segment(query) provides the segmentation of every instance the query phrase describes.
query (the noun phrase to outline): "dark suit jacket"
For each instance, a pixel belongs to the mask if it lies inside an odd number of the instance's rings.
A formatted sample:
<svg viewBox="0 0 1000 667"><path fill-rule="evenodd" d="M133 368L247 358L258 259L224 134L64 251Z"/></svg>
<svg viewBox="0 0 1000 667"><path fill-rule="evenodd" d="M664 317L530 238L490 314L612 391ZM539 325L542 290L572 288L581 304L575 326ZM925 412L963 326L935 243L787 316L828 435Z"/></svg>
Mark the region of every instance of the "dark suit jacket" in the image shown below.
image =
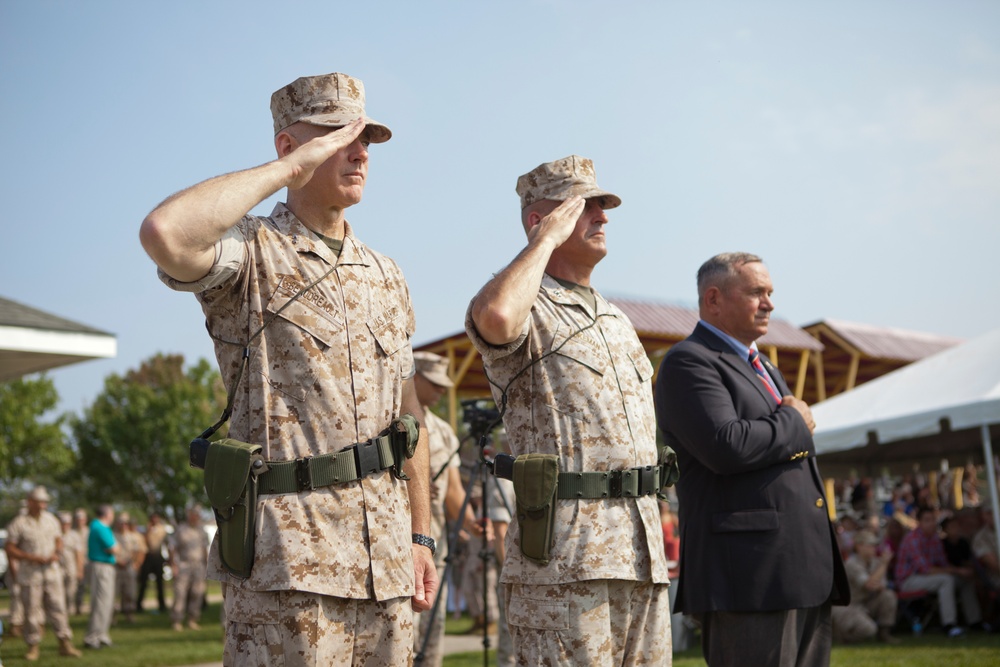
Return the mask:
<svg viewBox="0 0 1000 667"><path fill-rule="evenodd" d="M811 434L798 411L787 407L775 408L774 400L750 365L725 341L700 324L690 337L671 348L662 363L655 388L657 419L668 443L677 453L681 476L677 484L681 538L680 579L674 611L692 613L711 611L751 612L816 607L830 600L845 605L849 599L849 588L828 514ZM761 357L783 396L791 393L780 373Z"/></svg>

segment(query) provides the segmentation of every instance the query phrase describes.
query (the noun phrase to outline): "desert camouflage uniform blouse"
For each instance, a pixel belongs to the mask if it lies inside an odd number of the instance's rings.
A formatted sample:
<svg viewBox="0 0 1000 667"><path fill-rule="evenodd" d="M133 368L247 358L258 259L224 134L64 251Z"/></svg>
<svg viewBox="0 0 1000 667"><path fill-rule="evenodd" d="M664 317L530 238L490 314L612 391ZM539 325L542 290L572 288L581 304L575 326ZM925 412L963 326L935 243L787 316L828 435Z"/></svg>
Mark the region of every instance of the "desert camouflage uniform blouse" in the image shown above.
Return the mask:
<svg viewBox="0 0 1000 667"><path fill-rule="evenodd" d="M243 345L268 317L336 263L335 271L276 316L251 346L250 361L236 394L228 437L262 445L266 460L286 460L335 452L380 434L400 412L403 382L414 373L409 339L416 327L407 285L396 263L361 244L348 225L339 258L280 203L268 218L247 215L217 243L215 265L206 277L193 283L179 283L161 273L161 279L175 290L198 292L224 381L231 386L239 367ZM297 590L348 598L383 600L413 594L410 516L405 484L384 470L363 480L299 493L261 496L258 505L256 556L250 578L244 581L225 574L214 543L210 557L208 577L255 590Z"/></svg>
<svg viewBox="0 0 1000 667"><path fill-rule="evenodd" d="M37 518L27 514L16 516L8 526L8 541L15 545L24 552L45 558L52 556L55 552L56 540L61 538L61 524L53 513L43 510ZM61 570L48 563L42 564L25 560L19 563L16 582L23 586L39 585L54 578L61 578Z"/></svg>
<svg viewBox="0 0 1000 667"><path fill-rule="evenodd" d="M465 328L483 358L496 402L501 405L502 387L507 389L508 405L504 421L513 456L529 453L558 454L562 472L618 470L657 463L651 380L653 369L626 315L595 292L598 316L585 300L547 275L519 338L507 345L493 347L477 334L468 309ZM596 579L668 581L656 496L633 499L558 500L551 560L546 567L525 559L520 551L516 516L508 531L502 579L505 583L554 584ZM518 378L512 378L531 364Z"/></svg>

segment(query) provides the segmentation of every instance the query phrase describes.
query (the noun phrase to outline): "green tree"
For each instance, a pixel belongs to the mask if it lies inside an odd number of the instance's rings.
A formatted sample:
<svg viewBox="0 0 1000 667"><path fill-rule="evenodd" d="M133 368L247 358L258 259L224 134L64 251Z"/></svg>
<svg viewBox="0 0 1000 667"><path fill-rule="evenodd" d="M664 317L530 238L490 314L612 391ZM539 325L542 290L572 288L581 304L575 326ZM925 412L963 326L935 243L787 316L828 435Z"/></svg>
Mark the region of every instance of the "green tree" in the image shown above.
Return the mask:
<svg viewBox="0 0 1000 667"><path fill-rule="evenodd" d="M219 375L204 358L185 371L183 356L157 354L123 376L114 374L106 378L103 391L80 418L72 420L72 431L80 460L76 482L92 502L114 502L132 506L141 511L163 511L169 508L183 516L182 508L193 498L204 502L203 472L189 466L188 442L216 420L225 403L225 392Z"/></svg>
<svg viewBox="0 0 1000 667"><path fill-rule="evenodd" d="M74 453L67 447L66 438L62 428L66 417L58 416L50 421L42 421L43 417L57 406L59 398L52 380L44 375L31 379L19 379L0 384L0 492L5 501L0 509L0 519L8 519L16 510L16 503L21 498L20 487L26 483L38 483L51 484L59 474L71 468L75 461Z"/></svg>

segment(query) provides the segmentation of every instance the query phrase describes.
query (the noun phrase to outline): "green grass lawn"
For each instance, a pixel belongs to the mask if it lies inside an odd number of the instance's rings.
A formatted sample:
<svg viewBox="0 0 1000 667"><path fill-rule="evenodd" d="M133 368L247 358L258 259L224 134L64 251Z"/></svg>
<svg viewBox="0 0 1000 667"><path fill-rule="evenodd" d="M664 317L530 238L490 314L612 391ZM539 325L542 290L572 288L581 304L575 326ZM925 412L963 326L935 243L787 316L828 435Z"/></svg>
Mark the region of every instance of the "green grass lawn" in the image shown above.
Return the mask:
<svg viewBox="0 0 1000 667"><path fill-rule="evenodd" d="M114 645L100 650L83 650L83 658L72 660L58 657L57 641L50 628L46 628L41 647L41 659L35 663L28 663L23 657L27 647L22 640L5 636L0 648L3 667L17 667L30 664L37 665L93 667L164 667L221 661L223 633L219 620L220 602L208 605L201 619L201 630L176 632L171 629L169 615L147 613L136 615L134 624L127 624L120 620L111 630L110 634ZM75 646L81 649L88 619L85 615L71 617Z"/></svg>
<svg viewBox="0 0 1000 667"><path fill-rule="evenodd" d="M849 646L834 645L831 661L831 667L995 667L1000 664L1000 635L972 634L956 640L950 640L940 634L930 634L919 638L901 637L902 643L896 646L872 643ZM443 662L444 667L481 667L483 663L482 651L448 655ZM699 647L691 650L675 654L673 662L674 667L705 667ZM495 660L495 652L491 651L489 659L492 665Z"/></svg>
<svg viewBox="0 0 1000 667"><path fill-rule="evenodd" d="M176 633L170 629L169 615L147 613L137 616L133 625L121 623L112 628L111 634L115 646L97 651L86 651L80 660L69 660L57 657L57 642L50 629L46 630L39 663L27 663L23 658L26 646L22 640L5 637L0 647L0 656L4 667L20 667L30 664L56 667L74 665L82 667L167 667L201 664L221 661L223 632L219 624L219 602L212 602L203 614L201 630ZM902 643L896 647L870 643L852 646L834 646L832 667L993 667L1000 664L1000 635L972 634L950 641L937 631L918 638L902 636ZM444 667L477 667L483 664L482 650L445 657ZM699 647L674 655L675 667L704 667ZM453 619L449 616L445 630L450 634L463 634L473 623L468 617ZM86 615L71 617L75 646L81 646L86 629ZM6 600L0 592L0 606L6 608ZM218 593L215 585L209 591ZM490 665L495 660L490 652Z"/></svg>

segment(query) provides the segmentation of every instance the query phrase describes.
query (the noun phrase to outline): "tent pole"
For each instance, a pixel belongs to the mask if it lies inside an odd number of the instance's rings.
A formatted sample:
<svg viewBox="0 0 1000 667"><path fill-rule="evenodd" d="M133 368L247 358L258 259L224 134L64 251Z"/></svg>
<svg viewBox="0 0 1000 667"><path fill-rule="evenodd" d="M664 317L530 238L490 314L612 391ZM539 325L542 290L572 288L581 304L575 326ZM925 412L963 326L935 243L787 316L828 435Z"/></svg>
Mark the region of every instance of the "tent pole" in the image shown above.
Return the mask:
<svg viewBox="0 0 1000 667"><path fill-rule="evenodd" d="M997 493L996 470L993 454L989 428L989 424L982 424L981 431L990 495L990 500L992 509L995 535L997 542L997 553L1000 554L1000 500Z"/></svg>

